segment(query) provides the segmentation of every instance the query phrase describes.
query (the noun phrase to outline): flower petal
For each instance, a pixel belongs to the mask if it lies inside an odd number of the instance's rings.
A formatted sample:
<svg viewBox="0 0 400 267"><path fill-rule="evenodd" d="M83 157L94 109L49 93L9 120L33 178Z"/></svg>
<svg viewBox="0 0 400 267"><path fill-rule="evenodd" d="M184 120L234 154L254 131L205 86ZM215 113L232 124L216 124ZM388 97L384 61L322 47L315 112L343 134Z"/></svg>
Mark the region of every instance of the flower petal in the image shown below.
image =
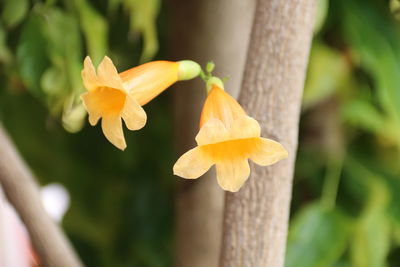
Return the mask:
<svg viewBox="0 0 400 267"><path fill-rule="evenodd" d="M275 163L283 159L288 157L288 153L284 147L279 143L275 141L265 138L259 138L256 150L250 157L251 160L257 164L261 165L262 166L267 166Z"/></svg>
<svg viewBox="0 0 400 267"><path fill-rule="evenodd" d="M218 119L212 118L203 125L200 130L196 137L196 141L199 146L204 145L211 144L224 141L228 139L229 137L229 133L228 131L222 122Z"/></svg>
<svg viewBox="0 0 400 267"><path fill-rule="evenodd" d="M249 164L247 159L241 159L237 159L223 162L216 164L217 176L217 180L219 184L224 190L233 192L237 192L248 178L250 174L250 169Z"/></svg>
<svg viewBox="0 0 400 267"><path fill-rule="evenodd" d="M118 72L113 63L109 57L105 56L103 60L99 65L97 70L98 78L101 83L101 85L109 87L116 89L124 90L123 87L122 81L119 75L118 76Z"/></svg>
<svg viewBox="0 0 400 267"><path fill-rule="evenodd" d="M89 113L88 117L90 125L95 126L101 117L99 114Z"/></svg>
<svg viewBox="0 0 400 267"><path fill-rule="evenodd" d="M231 138L234 139L243 139L247 138L260 137L260 132L261 132L259 123L254 119L248 116L242 116L235 120L232 125L231 132Z"/></svg>
<svg viewBox="0 0 400 267"><path fill-rule="evenodd" d="M84 85L87 90L91 90L96 88L98 84L98 81L94 66L89 56L86 56L85 60L84 61L84 67L81 73L82 78Z"/></svg>
<svg viewBox="0 0 400 267"><path fill-rule="evenodd" d="M121 150L124 150L126 147L126 145L123 133L121 117L119 116L108 116L102 118L102 129L104 134L109 141L114 145Z"/></svg>
<svg viewBox="0 0 400 267"><path fill-rule="evenodd" d="M231 96L221 88L216 85L214 85L208 95L204 104L201 114L200 122L200 126L203 126L208 121L212 118L220 119L229 129L233 121L242 116L247 115L243 109L237 101Z"/></svg>
<svg viewBox="0 0 400 267"><path fill-rule="evenodd" d="M137 130L143 128L146 123L147 117L145 112L142 107L138 104L136 100L131 97L132 96L126 95L125 105L121 115L126 125L129 130Z"/></svg>
<svg viewBox="0 0 400 267"><path fill-rule="evenodd" d="M197 147L190 150L184 154L178 159L173 168L174 174L184 178L191 179L195 179L199 177L209 170L212 165L213 165L213 161L208 157Z"/></svg>
<svg viewBox="0 0 400 267"><path fill-rule="evenodd" d="M88 113L89 121L89 122L92 126L96 125L101 116L101 114L97 112L95 108L93 108L93 105L91 105L89 93L83 93L81 96L82 101Z"/></svg>

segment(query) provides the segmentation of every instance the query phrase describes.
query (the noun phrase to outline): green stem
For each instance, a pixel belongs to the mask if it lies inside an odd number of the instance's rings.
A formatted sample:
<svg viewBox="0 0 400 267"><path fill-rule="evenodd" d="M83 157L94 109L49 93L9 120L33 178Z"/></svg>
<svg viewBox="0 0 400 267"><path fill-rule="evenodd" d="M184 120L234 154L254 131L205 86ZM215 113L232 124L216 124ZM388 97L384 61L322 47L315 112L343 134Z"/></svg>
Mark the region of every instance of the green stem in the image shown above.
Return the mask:
<svg viewBox="0 0 400 267"><path fill-rule="evenodd" d="M342 170L343 164L343 157L341 157L336 159L332 160L328 163L327 170L323 187L321 199L321 203L323 207L327 210L331 210L335 207L338 189Z"/></svg>

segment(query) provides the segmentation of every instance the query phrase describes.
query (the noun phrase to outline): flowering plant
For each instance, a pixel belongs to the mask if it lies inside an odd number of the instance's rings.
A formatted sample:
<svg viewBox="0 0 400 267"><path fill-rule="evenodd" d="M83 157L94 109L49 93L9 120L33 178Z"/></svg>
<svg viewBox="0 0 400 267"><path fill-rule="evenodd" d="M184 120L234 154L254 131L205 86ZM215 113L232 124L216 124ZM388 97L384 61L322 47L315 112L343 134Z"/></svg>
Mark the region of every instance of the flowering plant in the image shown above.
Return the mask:
<svg viewBox="0 0 400 267"><path fill-rule="evenodd" d="M201 113L200 124L200 131L196 137L197 147L190 150L178 159L173 168L174 174L189 179L194 179L199 177L209 170L211 166L216 165L218 184L225 190L234 192L238 191L250 175L249 159L262 166L267 166L287 157L288 153L282 145L275 141L261 137L261 131L259 123L254 119L248 116L239 103L224 90L224 83L218 78L211 75L214 65L210 63L206 68L207 74L203 72L197 63L186 60L177 62L165 61L154 61L132 68L119 74L110 58L105 57L98 67L96 72L90 58L86 57L82 74L83 83L87 90L81 97L89 116L90 125L96 125L100 118L102 119L102 129L105 136L113 145L122 150L126 148L122 127L122 119L129 130L139 130L146 124L147 116L142 106L149 102L177 81L188 80L200 75L206 82L208 95Z"/></svg>

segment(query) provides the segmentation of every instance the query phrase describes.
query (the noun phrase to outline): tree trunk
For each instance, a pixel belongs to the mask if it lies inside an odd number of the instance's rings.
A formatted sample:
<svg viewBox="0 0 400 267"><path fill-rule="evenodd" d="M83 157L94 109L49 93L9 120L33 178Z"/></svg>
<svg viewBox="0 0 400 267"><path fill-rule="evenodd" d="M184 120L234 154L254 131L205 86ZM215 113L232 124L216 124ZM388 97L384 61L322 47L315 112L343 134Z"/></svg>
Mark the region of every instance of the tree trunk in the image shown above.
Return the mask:
<svg viewBox="0 0 400 267"><path fill-rule="evenodd" d="M76 267L83 266L75 254L69 243L58 226L47 214L42 205L38 187L32 174L16 150L16 149L0 124L0 183L9 202L12 204L24 223L28 231L35 250L39 256L40 266L51 267Z"/></svg>
<svg viewBox="0 0 400 267"><path fill-rule="evenodd" d="M226 193L225 204L223 240L220 267L280 267L284 265L284 261L291 193L292 180L297 146L299 116L302 92L305 76L308 57L312 35L314 8L315 4L314 0L258 0L255 13L242 86L239 100L249 115L260 121L263 136L276 140L282 143L289 152L289 158L269 167L262 167L251 164L252 174L248 181L238 193Z"/></svg>
<svg viewBox="0 0 400 267"><path fill-rule="evenodd" d="M172 17L175 21L173 26L175 35L172 52L176 60L191 59L204 65L209 59L216 63L215 75L230 76L225 87L234 95L238 95L241 83L248 43L254 11L255 0L207 0L199 1L173 0L174 12ZM176 197L176 241L175 258L177 267L218 267L219 255L222 235L221 231L223 214L224 194L217 184L215 177L212 173L208 173L199 179L188 181L177 177L178 185ZM178 156L195 146L195 137L199 129L200 112L205 98L205 84L199 78L193 81L181 83L174 89L174 98L176 141Z"/></svg>

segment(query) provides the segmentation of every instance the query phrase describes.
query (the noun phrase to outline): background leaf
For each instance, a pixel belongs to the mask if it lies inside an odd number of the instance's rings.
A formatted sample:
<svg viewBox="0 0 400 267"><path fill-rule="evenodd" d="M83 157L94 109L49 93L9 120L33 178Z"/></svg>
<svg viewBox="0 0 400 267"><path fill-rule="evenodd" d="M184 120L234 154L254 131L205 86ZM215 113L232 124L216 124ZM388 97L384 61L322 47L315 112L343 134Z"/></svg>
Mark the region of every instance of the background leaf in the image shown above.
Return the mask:
<svg viewBox="0 0 400 267"><path fill-rule="evenodd" d="M85 0L74 0L77 9L79 14L80 24L83 32L84 32L89 54L91 57L95 65L99 64L103 58L107 51L108 31L108 25L105 19Z"/></svg>
<svg viewBox="0 0 400 267"><path fill-rule="evenodd" d="M350 69L344 57L340 53L329 47L319 42L314 42L310 57L310 62L308 68L308 74L303 96L303 100L302 105L303 109L307 109L327 99L349 79Z"/></svg>
<svg viewBox="0 0 400 267"><path fill-rule="evenodd" d="M20 23L24 18L27 13L29 5L29 1L27 0L3 0L2 3L2 8L3 8L1 16L5 26L9 27L13 27Z"/></svg>
<svg viewBox="0 0 400 267"><path fill-rule="evenodd" d="M287 249L287 253L285 267L305 267L312 266L319 267L332 266L340 257L344 251L348 237L347 232L346 219L337 211L325 211L317 204L312 204L302 210L293 220L289 236L289 244Z"/></svg>
<svg viewBox="0 0 400 267"><path fill-rule="evenodd" d="M20 75L27 89L36 96L43 100L45 97L40 88L40 81L41 77L49 63L46 50L47 44L47 40L43 31L44 21L42 17L36 14L32 14L28 20L24 25L17 49L17 57Z"/></svg>
<svg viewBox="0 0 400 267"><path fill-rule="evenodd" d="M143 34L143 49L141 57L140 62L144 63L154 57L158 49L158 41L156 29L156 17L159 11L160 0L149 0L145 2L140 0L124 0L124 6L131 14L130 22L130 26L131 34L136 35L140 33Z"/></svg>
<svg viewBox="0 0 400 267"><path fill-rule="evenodd" d="M383 178L378 176L370 170L354 160L345 168L353 175L355 179L364 179L363 183L368 191L368 198L365 206L356 224L351 244L351 258L354 267L377 267L386 266L386 259L388 255L390 247L390 222L387 215L387 210L390 199L390 193Z"/></svg>

